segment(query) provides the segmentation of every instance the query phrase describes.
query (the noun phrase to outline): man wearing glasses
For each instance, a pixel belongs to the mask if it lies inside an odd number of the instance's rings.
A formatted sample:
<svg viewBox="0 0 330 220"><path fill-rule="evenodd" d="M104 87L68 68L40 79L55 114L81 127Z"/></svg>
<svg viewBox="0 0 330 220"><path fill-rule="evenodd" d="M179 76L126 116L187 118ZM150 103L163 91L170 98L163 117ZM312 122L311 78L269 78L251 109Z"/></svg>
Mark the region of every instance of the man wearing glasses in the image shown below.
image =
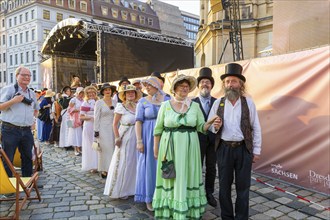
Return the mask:
<svg viewBox="0 0 330 220"><path fill-rule="evenodd" d="M21 154L22 164L22 177L30 177L32 174L32 149L34 142L31 128L34 124L39 108L35 93L27 87L29 86L31 79L31 71L25 67L21 66L15 70L16 78L16 83L13 85L9 85L3 88L0 93L0 106L2 126L1 125L2 139L2 147L12 163L17 146ZM12 174L6 163L4 165L7 173L11 178Z"/></svg>

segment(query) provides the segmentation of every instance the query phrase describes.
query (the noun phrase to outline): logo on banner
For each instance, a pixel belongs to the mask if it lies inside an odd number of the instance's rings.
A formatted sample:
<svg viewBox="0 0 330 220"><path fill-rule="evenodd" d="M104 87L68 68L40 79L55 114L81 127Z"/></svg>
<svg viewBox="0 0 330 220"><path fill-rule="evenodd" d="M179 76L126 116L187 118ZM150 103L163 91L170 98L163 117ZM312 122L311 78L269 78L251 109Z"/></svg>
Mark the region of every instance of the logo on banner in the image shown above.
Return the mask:
<svg viewBox="0 0 330 220"><path fill-rule="evenodd" d="M328 176L324 176L320 174L319 174L312 170L309 170L309 175L310 183L317 183L321 184L325 187L330 188L330 174L326 175Z"/></svg>
<svg viewBox="0 0 330 220"><path fill-rule="evenodd" d="M283 166L280 164L271 164L271 173L274 174L281 176L288 177L286 178L294 179L298 180L298 174L292 173L285 170L283 170Z"/></svg>

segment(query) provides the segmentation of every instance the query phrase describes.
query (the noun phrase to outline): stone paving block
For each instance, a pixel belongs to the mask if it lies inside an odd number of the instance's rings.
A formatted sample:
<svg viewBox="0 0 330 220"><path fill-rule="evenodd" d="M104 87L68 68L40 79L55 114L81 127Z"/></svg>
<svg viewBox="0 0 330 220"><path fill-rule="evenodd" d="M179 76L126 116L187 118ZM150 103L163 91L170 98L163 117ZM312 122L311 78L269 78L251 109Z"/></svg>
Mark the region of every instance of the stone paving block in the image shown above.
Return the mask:
<svg viewBox="0 0 330 220"><path fill-rule="evenodd" d="M274 191L274 189L270 188L260 188L262 189L258 189L257 191L263 194L266 194Z"/></svg>
<svg viewBox="0 0 330 220"><path fill-rule="evenodd" d="M57 212L68 212L70 210L70 206L63 206L59 207L55 207L54 210L55 214Z"/></svg>
<svg viewBox="0 0 330 220"><path fill-rule="evenodd" d="M70 201L75 201L76 198L74 197L66 197L61 199L63 200L61 201L67 201L72 202Z"/></svg>
<svg viewBox="0 0 330 220"><path fill-rule="evenodd" d="M272 201L268 201L262 204L264 205L271 208L276 208L274 207L280 206L280 204L276 202Z"/></svg>
<svg viewBox="0 0 330 220"><path fill-rule="evenodd" d="M308 217L308 216L298 211L295 211L288 213L288 216L294 219L304 219Z"/></svg>
<svg viewBox="0 0 330 220"><path fill-rule="evenodd" d="M54 219L59 218L68 218L73 217L75 213L73 212L57 212L59 213L55 213L53 217Z"/></svg>
<svg viewBox="0 0 330 220"><path fill-rule="evenodd" d="M102 214L98 215L94 215L90 216L90 218L88 219L93 220L103 220L107 219L106 215L105 214Z"/></svg>
<svg viewBox="0 0 330 220"><path fill-rule="evenodd" d="M33 209L31 210L35 209L46 208L47 206L47 204L39 203L29 203L28 205L28 209Z"/></svg>
<svg viewBox="0 0 330 220"><path fill-rule="evenodd" d="M72 217L68 219L70 220L87 220L90 218L87 216L80 216L78 217Z"/></svg>
<svg viewBox="0 0 330 220"><path fill-rule="evenodd" d="M58 203L62 201L62 198L49 198L48 199L44 199L43 198L42 203L50 204L51 203Z"/></svg>
<svg viewBox="0 0 330 220"><path fill-rule="evenodd" d="M309 195L313 194L313 192L305 190L299 190L294 193L303 197L309 196Z"/></svg>
<svg viewBox="0 0 330 220"><path fill-rule="evenodd" d="M281 211L280 212L286 213L285 214L293 211L294 209L288 207L283 205L279 206L274 209Z"/></svg>
<svg viewBox="0 0 330 220"><path fill-rule="evenodd" d="M250 219L257 220L265 220L269 219L269 216L267 216L263 214L260 213L253 216L250 216Z"/></svg>
<svg viewBox="0 0 330 220"><path fill-rule="evenodd" d="M261 204L257 204L257 205L250 207L253 209L261 213L263 213L269 210L270 208Z"/></svg>
<svg viewBox="0 0 330 220"><path fill-rule="evenodd" d="M256 197L255 197L250 200L254 201L256 203L261 203L269 201L265 198L260 196Z"/></svg>
<svg viewBox="0 0 330 220"><path fill-rule="evenodd" d="M250 208L249 209L249 216L253 216L260 213L260 212L254 209Z"/></svg>
<svg viewBox="0 0 330 220"><path fill-rule="evenodd" d="M88 210L89 207L86 205L80 205L76 206L70 206L70 210L73 211L84 211Z"/></svg>
<svg viewBox="0 0 330 220"><path fill-rule="evenodd" d="M114 209L112 208L107 207L105 208L101 208L95 211L97 211L97 214L105 214L114 213Z"/></svg>
<svg viewBox="0 0 330 220"><path fill-rule="evenodd" d="M70 202L70 206L74 206L81 205L85 204L85 201L83 200L78 200L76 201L72 201Z"/></svg>
<svg viewBox="0 0 330 220"><path fill-rule="evenodd" d="M275 201L282 204L286 204L292 202L292 199L291 199L284 197L280 197L282 198L275 199Z"/></svg>
<svg viewBox="0 0 330 220"><path fill-rule="evenodd" d="M289 217L289 216L282 216L278 218L275 219L278 220L290 220L294 219Z"/></svg>
<svg viewBox="0 0 330 220"><path fill-rule="evenodd" d="M301 211L306 214L313 216L317 214L319 211L319 210L309 207L303 207Z"/></svg>
<svg viewBox="0 0 330 220"><path fill-rule="evenodd" d="M88 200L88 202L87 200L85 204L90 205L102 204L100 202L100 200Z"/></svg>
<svg viewBox="0 0 330 220"><path fill-rule="evenodd" d="M113 219L122 218L123 217L123 213L116 213L118 212L109 214L106 215L107 219Z"/></svg>
<svg viewBox="0 0 330 220"><path fill-rule="evenodd" d="M39 214L49 213L53 213L53 210L55 209L51 208L43 208L39 209L35 209L32 211L32 215Z"/></svg>
<svg viewBox="0 0 330 220"><path fill-rule="evenodd" d="M63 202L50 203L49 202L48 207L54 207L65 206L69 206L69 202L67 201L65 201Z"/></svg>
<svg viewBox="0 0 330 220"><path fill-rule="evenodd" d="M263 196L269 200L273 201L274 200L278 198L279 198L279 196L275 194L273 192L271 193L263 194Z"/></svg>
<svg viewBox="0 0 330 220"><path fill-rule="evenodd" d="M96 210L86 210L84 211L76 211L75 213L75 217L79 217L88 216L94 215L96 214Z"/></svg>
<svg viewBox="0 0 330 220"><path fill-rule="evenodd" d="M290 207L294 209L299 209L305 206L305 204L299 201L293 201L291 202L286 204L286 206Z"/></svg>
<svg viewBox="0 0 330 220"><path fill-rule="evenodd" d="M53 213L47 213L43 214L31 215L30 219L37 220L39 220L52 219L53 215Z"/></svg>
<svg viewBox="0 0 330 220"><path fill-rule="evenodd" d="M89 209L91 210L96 209L100 209L105 207L105 205L103 204L98 204L96 205L89 205Z"/></svg>
<svg viewBox="0 0 330 220"><path fill-rule="evenodd" d="M272 218L277 218L283 215L283 213L279 211L272 209L270 210L269 210L263 213L264 214L271 217Z"/></svg>
<svg viewBox="0 0 330 220"><path fill-rule="evenodd" d="M323 211L322 213L318 213L316 216L320 217L320 218L329 220L330 218L330 211Z"/></svg>

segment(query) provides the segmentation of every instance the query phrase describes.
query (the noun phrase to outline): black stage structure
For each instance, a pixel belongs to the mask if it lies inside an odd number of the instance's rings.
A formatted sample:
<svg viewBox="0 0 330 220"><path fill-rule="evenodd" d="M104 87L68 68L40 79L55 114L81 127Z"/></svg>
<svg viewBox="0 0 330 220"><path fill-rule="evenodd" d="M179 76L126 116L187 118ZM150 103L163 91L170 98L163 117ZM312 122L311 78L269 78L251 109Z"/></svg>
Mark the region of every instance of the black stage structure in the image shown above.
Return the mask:
<svg viewBox="0 0 330 220"><path fill-rule="evenodd" d="M68 84L69 76L58 76L56 69L60 63L56 63L56 60L61 60L61 58L70 58L84 60L94 61L93 74L89 73L89 80L98 83L114 81L125 75L131 78L149 75L152 71L167 72L174 71L178 69L194 68L194 52L193 43L182 39L155 33L109 23L96 24L96 22L81 19L69 18L57 24L49 33L43 45L41 52L42 56L45 60L49 58L53 59L52 70L52 79L53 88L56 89ZM78 68L77 75L80 75ZM60 73L65 75L67 73Z"/></svg>

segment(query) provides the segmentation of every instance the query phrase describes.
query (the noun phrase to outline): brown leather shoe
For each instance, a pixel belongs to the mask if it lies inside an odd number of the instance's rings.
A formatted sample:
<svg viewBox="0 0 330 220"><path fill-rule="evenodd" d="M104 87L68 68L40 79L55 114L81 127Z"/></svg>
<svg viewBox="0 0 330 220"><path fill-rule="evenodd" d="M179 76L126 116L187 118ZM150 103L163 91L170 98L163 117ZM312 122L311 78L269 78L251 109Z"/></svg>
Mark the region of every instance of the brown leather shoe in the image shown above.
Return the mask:
<svg viewBox="0 0 330 220"><path fill-rule="evenodd" d="M208 204L212 206L212 207L216 207L217 206L217 202L213 195L211 194L207 194L206 198L207 197Z"/></svg>

